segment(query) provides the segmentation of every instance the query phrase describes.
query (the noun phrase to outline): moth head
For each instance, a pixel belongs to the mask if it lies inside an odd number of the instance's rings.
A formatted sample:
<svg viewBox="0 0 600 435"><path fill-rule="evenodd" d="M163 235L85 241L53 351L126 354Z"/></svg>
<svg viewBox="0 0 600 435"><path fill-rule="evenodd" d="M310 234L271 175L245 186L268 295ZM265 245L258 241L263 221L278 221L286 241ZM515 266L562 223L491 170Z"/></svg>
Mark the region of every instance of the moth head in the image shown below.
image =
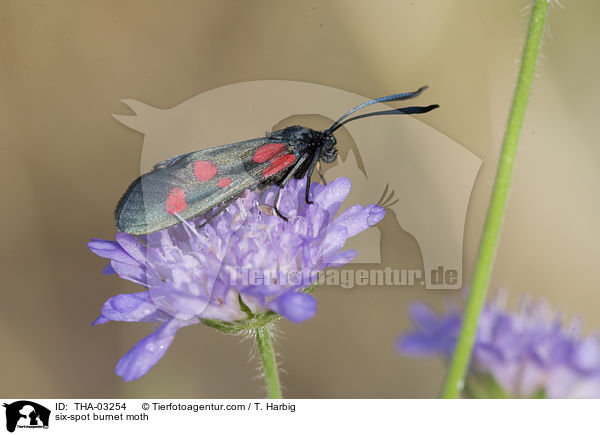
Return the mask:
<svg viewBox="0 0 600 435"><path fill-rule="evenodd" d="M338 152L336 145L337 142L332 132L326 130L323 133L322 140L322 144L320 154L320 159L323 163L327 163L329 164L335 162Z"/></svg>

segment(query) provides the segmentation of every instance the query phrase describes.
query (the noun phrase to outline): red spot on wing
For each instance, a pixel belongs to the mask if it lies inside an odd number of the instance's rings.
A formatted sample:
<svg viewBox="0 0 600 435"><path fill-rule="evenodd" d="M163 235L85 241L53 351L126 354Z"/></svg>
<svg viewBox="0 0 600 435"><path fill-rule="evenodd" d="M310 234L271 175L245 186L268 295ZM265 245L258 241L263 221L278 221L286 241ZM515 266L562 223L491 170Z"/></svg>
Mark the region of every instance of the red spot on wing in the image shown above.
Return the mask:
<svg viewBox="0 0 600 435"><path fill-rule="evenodd" d="M266 178L279 172L284 169L290 165L296 160L296 156L293 154L288 154L281 156L274 160L263 172L262 177Z"/></svg>
<svg viewBox="0 0 600 435"><path fill-rule="evenodd" d="M285 145L282 143L269 143L258 147L253 157L253 161L257 163L263 163L274 158L282 153L285 149Z"/></svg>
<svg viewBox="0 0 600 435"><path fill-rule="evenodd" d="M188 203L186 202L184 189L177 187L171 190L166 201L165 206L165 210L167 213L172 215L176 213L179 213L184 210L188 207Z"/></svg>
<svg viewBox="0 0 600 435"><path fill-rule="evenodd" d="M217 172L217 168L212 161L204 161L200 160L194 162L194 172L195 178L199 181L208 181L214 177Z"/></svg>
<svg viewBox="0 0 600 435"><path fill-rule="evenodd" d="M218 187L225 188L230 185L230 184L232 180L230 177L226 177L219 180L218 184L217 182Z"/></svg>

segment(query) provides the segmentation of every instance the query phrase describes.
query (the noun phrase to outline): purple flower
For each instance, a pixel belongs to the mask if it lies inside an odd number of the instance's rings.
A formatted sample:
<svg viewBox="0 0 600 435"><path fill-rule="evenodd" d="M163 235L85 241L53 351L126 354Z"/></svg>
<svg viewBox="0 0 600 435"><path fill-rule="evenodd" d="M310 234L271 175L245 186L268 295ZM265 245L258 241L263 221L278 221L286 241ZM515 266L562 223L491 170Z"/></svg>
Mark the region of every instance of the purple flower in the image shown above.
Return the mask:
<svg viewBox="0 0 600 435"><path fill-rule="evenodd" d="M600 398L600 344L596 336L582 337L580 321L576 320L566 327L562 323L559 315L542 302L533 303L523 302L517 312L506 311L502 298L498 297L485 306L480 317L471 363L465 387L466 394L472 397L506 397L519 398L536 397L559 398ZM446 314L438 315L429 307L421 303L415 303L411 308L410 313L416 329L400 337L397 342L399 352L412 356L427 356L438 354L447 359L451 357L459 333L462 314L454 309L446 309Z"/></svg>
<svg viewBox="0 0 600 435"><path fill-rule="evenodd" d="M316 299L303 291L317 279L317 273L328 267L348 264L357 253L351 250L341 251L346 240L380 221L384 215L384 209L375 205L364 207L355 204L333 219L350 190L350 180L340 178L325 186L317 183L311 184L311 198L314 204L306 205L304 199L305 180L291 180L281 193L280 211L289 218L287 222L275 215L267 204L273 204L277 188L272 186L261 194L247 191L206 225L196 229L205 219L198 217L169 228L137 238L125 233L116 234L115 241L94 239L87 244L95 254L111 260L104 273L116 273L122 278L138 283L148 289L139 293L118 295L109 299L102 308L102 314L93 325L114 321L147 322L160 322L156 331L136 344L117 364L116 372L128 382L144 375L165 353L179 328L204 321L243 323L273 311L294 322L303 322L316 313Z"/></svg>

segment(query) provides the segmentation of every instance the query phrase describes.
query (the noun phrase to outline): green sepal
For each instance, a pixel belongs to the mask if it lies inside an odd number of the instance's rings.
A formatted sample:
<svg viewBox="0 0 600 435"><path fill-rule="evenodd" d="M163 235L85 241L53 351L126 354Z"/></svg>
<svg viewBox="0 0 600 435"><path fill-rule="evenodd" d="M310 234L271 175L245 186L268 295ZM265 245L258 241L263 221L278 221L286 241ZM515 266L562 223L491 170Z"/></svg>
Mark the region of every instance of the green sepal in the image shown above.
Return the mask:
<svg viewBox="0 0 600 435"><path fill-rule="evenodd" d="M246 331L253 331L262 328L275 321L280 319L283 316L273 311L269 311L259 314L253 314L249 307L243 302L241 296L238 296L241 310L247 315L247 319L231 322L209 319L204 319L203 322L206 325L225 333L231 334L235 334ZM315 283L301 291L309 294L313 292L315 288L320 284Z"/></svg>

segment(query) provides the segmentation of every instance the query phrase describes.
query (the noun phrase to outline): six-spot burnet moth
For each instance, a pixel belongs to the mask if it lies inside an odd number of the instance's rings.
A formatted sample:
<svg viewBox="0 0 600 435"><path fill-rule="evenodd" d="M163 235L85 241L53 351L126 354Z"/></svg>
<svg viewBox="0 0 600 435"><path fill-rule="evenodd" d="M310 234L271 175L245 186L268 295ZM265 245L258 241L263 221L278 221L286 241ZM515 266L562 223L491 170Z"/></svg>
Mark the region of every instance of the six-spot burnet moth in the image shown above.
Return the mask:
<svg viewBox="0 0 600 435"><path fill-rule="evenodd" d="M129 187L118 203L115 214L117 228L121 231L137 235L150 233L169 227L219 206L205 223L221 211L246 190L275 184L280 187L273 204L274 211L283 219L288 220L278 209L280 191L292 177L299 179L307 176L305 200L310 205L309 192L311 176L318 162L333 163L337 157L336 140L333 133L346 123L370 116L425 113L435 109L438 105L406 107L373 112L349 117L353 113L375 103L404 100L416 97L425 90L426 86L416 91L391 95L368 101L352 109L337 120L327 130L319 131L301 126L293 126L271 132L264 137L220 146L185 154L157 163L151 171L136 179ZM325 181L319 169L320 176Z"/></svg>

